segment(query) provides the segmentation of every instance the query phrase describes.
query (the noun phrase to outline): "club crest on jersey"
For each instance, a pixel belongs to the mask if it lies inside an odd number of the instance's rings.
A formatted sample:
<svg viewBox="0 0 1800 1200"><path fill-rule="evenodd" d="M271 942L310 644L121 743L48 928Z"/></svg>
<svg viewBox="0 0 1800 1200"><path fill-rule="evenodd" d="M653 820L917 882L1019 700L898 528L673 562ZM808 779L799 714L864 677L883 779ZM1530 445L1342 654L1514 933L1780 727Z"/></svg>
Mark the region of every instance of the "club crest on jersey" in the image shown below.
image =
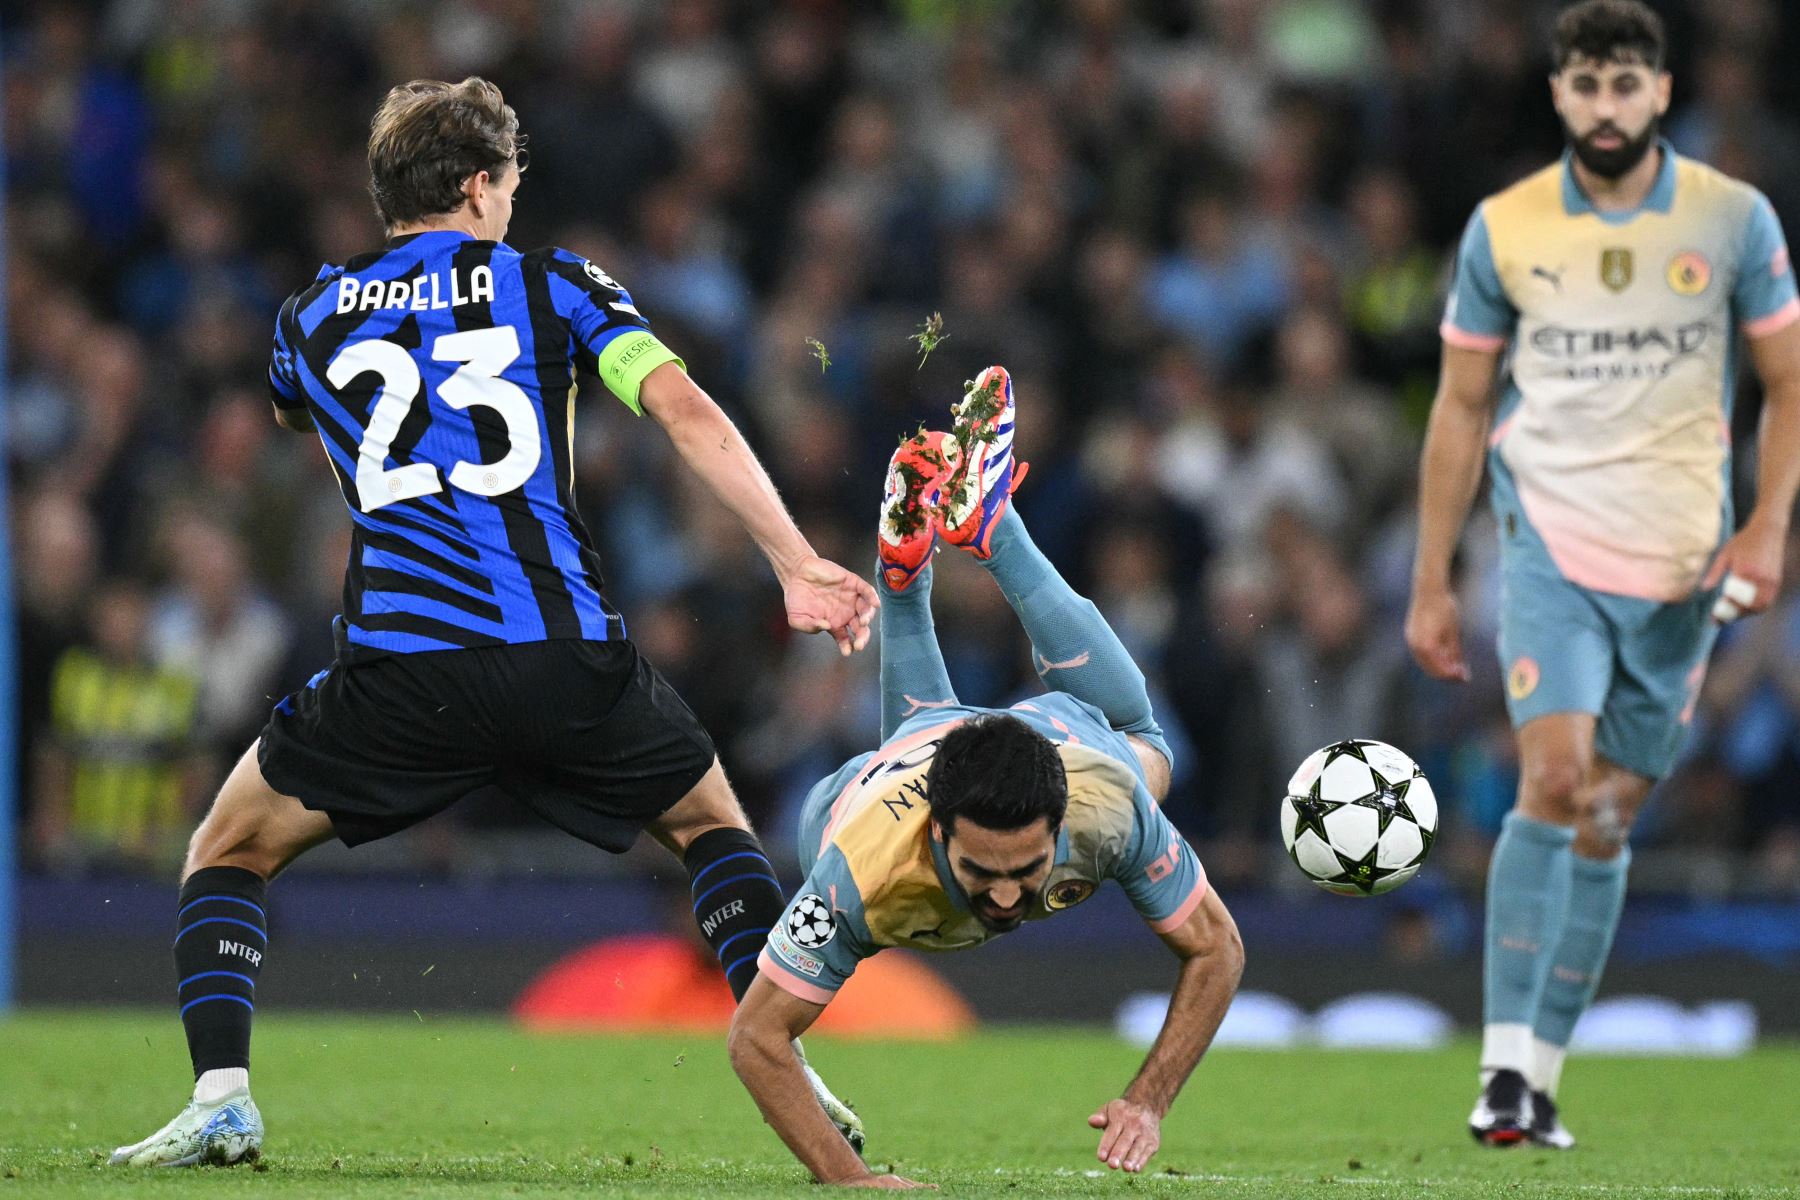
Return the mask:
<svg viewBox="0 0 1800 1200"><path fill-rule="evenodd" d="M1051 886L1045 893L1045 908L1050 911L1058 911L1072 907L1084 901L1095 892L1095 883L1081 879L1065 879Z"/></svg>
<svg viewBox="0 0 1800 1200"><path fill-rule="evenodd" d="M1601 281L1609 289L1615 292L1621 292L1627 288L1633 280L1634 272L1632 250L1624 247L1610 247L1602 250L1599 269Z"/></svg>
<svg viewBox="0 0 1800 1200"><path fill-rule="evenodd" d="M621 285L596 264L589 260L583 259L583 271L597 283L614 291L624 291Z"/></svg>
<svg viewBox="0 0 1800 1200"><path fill-rule="evenodd" d="M1540 668L1533 658L1524 655L1513 662L1508 674L1507 685L1509 693L1514 700L1522 701L1534 692L1540 680Z"/></svg>
<svg viewBox="0 0 1800 1200"><path fill-rule="evenodd" d="M1709 262L1704 255L1696 251L1684 251L1673 258L1667 267L1666 278L1671 290L1682 296L1696 296L1704 291L1710 282L1712 270Z"/></svg>

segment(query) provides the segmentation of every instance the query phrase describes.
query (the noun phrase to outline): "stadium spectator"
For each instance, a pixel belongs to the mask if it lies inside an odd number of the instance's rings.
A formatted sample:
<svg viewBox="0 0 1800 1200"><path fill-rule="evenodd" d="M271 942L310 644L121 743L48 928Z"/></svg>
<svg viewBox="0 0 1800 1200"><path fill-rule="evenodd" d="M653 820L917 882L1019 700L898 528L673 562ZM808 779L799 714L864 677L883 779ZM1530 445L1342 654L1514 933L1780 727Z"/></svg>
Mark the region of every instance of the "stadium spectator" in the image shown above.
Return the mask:
<svg viewBox="0 0 1800 1200"><path fill-rule="evenodd" d="M55 789L39 787L35 767L42 756L31 752L34 747L48 746L55 736L52 719L52 677L64 655L83 640L88 600L99 576L98 533L88 512L65 492L47 491L25 498L21 513L21 537L16 556L18 579L16 626L20 752L15 757L17 792L28 820L38 798L52 793Z"/></svg>
<svg viewBox="0 0 1800 1200"><path fill-rule="evenodd" d="M188 675L200 681L194 732L202 748L223 766L239 744L251 739L267 720L275 683L290 636L288 618L251 578L246 548L237 534L198 511L177 511L166 524L162 535L170 571L170 584L159 595L148 618L148 643L159 666Z"/></svg>
<svg viewBox="0 0 1800 1200"><path fill-rule="evenodd" d="M195 756L199 682L188 672L154 663L148 639L149 597L137 583L120 579L107 582L90 600L87 638L61 654L50 674L50 734L40 745L30 847L37 861L54 869L141 864L167 868L177 860L191 827L202 788L207 782Z"/></svg>

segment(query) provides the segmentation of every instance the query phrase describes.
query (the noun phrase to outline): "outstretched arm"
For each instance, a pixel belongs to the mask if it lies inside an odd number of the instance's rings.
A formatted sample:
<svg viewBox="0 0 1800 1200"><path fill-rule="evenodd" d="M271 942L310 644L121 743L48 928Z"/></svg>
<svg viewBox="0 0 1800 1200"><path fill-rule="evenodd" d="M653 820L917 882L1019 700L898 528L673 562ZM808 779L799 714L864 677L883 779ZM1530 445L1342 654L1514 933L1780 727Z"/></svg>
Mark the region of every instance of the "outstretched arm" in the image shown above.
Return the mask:
<svg viewBox="0 0 1800 1200"><path fill-rule="evenodd" d="M795 1155L822 1183L875 1188L908 1188L922 1186L892 1175L874 1176L829 1119L815 1098L794 1051L793 1043L817 1018L825 1006L799 999L759 973L736 1010L727 1042L731 1063L768 1123Z"/></svg>
<svg viewBox="0 0 1800 1200"><path fill-rule="evenodd" d="M1165 1021L1141 1069L1120 1097L1089 1116L1090 1127L1104 1130L1096 1155L1111 1168L1140 1172L1160 1146L1160 1122L1214 1037L1236 991L1244 963L1244 949L1234 922L1217 893L1210 891L1183 923L1161 936L1183 962Z"/></svg>
<svg viewBox="0 0 1800 1200"><path fill-rule="evenodd" d="M870 584L838 565L817 555L792 520L768 476L730 418L673 362L656 367L643 381L638 396L643 409L663 426L683 459L742 522L768 559L783 589L790 626L802 632L830 631L845 656L866 646L878 599Z"/></svg>

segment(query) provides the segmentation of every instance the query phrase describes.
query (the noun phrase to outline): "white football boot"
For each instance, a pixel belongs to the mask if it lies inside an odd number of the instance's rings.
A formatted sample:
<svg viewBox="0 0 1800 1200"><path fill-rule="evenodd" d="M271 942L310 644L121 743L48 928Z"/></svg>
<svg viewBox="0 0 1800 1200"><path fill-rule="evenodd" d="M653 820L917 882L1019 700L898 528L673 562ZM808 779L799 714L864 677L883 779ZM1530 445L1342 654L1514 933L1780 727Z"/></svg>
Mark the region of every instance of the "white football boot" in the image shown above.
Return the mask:
<svg viewBox="0 0 1800 1200"><path fill-rule="evenodd" d="M1540 1147L1559 1150L1570 1150L1576 1146L1575 1138L1562 1123L1554 1100L1544 1090L1532 1089L1531 1095L1533 1114L1530 1135L1531 1142Z"/></svg>
<svg viewBox="0 0 1800 1200"><path fill-rule="evenodd" d="M1509 1068L1496 1070L1483 1089L1469 1120L1470 1134L1481 1144L1494 1147L1516 1146L1529 1140L1532 1124L1532 1099L1529 1086L1521 1072Z"/></svg>
<svg viewBox="0 0 1800 1200"><path fill-rule="evenodd" d="M111 1164L143 1167L158 1166L179 1167L203 1165L229 1166L242 1162L254 1162L259 1156L264 1133L263 1120L247 1089L239 1088L209 1104L191 1100L173 1120L143 1141L116 1149L108 1160Z"/></svg>
<svg viewBox="0 0 1800 1200"><path fill-rule="evenodd" d="M862 1120L849 1105L836 1098L816 1071L810 1066L800 1042L796 1038L792 1045L816 1099L825 1113L860 1157L863 1153L866 1138Z"/></svg>

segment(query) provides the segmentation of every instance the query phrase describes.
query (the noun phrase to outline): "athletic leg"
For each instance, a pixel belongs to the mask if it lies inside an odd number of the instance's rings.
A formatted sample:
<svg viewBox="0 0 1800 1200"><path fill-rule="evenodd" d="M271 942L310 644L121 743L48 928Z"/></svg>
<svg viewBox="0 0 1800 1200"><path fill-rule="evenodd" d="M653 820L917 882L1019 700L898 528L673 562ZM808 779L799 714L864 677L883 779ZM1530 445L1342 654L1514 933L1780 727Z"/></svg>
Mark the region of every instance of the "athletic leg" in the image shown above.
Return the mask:
<svg viewBox="0 0 1800 1200"><path fill-rule="evenodd" d="M268 954L266 883L290 862L333 834L329 818L276 791L263 779L254 747L238 761L190 843L179 892L174 946L181 1014L196 1082L190 1104L173 1121L146 1140L114 1151L111 1162L132 1165L228 1164L253 1159L260 1152L262 1122L249 1093L248 1066L255 987Z"/></svg>
<svg viewBox="0 0 1800 1200"><path fill-rule="evenodd" d="M930 601L933 568L927 563L904 591L895 591L878 575L877 584L881 598L880 627L881 739L886 742L904 721L924 710L949 706L957 702L936 636Z"/></svg>
<svg viewBox="0 0 1800 1200"><path fill-rule="evenodd" d="M1533 1067L1533 1029L1568 905L1577 796L1592 764L1594 718L1586 713L1551 713L1525 722L1519 731L1521 778L1518 804L1506 820L1490 864L1484 949L1484 1032L1481 1063L1484 1096L1469 1124L1477 1137L1490 1144L1513 1144L1529 1136L1530 1100L1525 1090Z"/></svg>
<svg viewBox="0 0 1800 1200"><path fill-rule="evenodd" d="M1009 505L993 531L991 556L982 561L1013 608L1032 643L1036 668L1046 685L1101 709L1112 727L1154 746L1166 764L1170 755L1153 712L1143 674L1095 605L1068 585L1030 537L1015 507Z"/></svg>
<svg viewBox="0 0 1800 1200"><path fill-rule="evenodd" d="M780 920L786 904L775 873L736 798L717 760L686 796L645 829L681 860L689 873L694 920L724 970L735 999L740 1002L757 974L757 959L775 922ZM859 1154L865 1139L861 1119L832 1093L808 1063L797 1041L794 1047L818 1102Z"/></svg>
<svg viewBox="0 0 1800 1200"><path fill-rule="evenodd" d="M740 999L756 973L756 961L769 931L786 905L775 873L738 802L717 760L685 797L645 829L681 861L689 872L694 920L720 962L735 997Z"/></svg>
<svg viewBox="0 0 1800 1200"><path fill-rule="evenodd" d="M1619 597L1601 599L1617 632L1617 664L1595 733L1593 764L1576 799L1570 898L1534 1027L1533 1089L1538 1093L1539 1122L1532 1135L1540 1145L1570 1149L1575 1140L1561 1124L1555 1102L1567 1048L1580 1017L1594 999L1623 909L1630 861L1629 833L1656 780L1671 771L1685 737L1717 629L1703 594L1681 604L1662 604Z"/></svg>

